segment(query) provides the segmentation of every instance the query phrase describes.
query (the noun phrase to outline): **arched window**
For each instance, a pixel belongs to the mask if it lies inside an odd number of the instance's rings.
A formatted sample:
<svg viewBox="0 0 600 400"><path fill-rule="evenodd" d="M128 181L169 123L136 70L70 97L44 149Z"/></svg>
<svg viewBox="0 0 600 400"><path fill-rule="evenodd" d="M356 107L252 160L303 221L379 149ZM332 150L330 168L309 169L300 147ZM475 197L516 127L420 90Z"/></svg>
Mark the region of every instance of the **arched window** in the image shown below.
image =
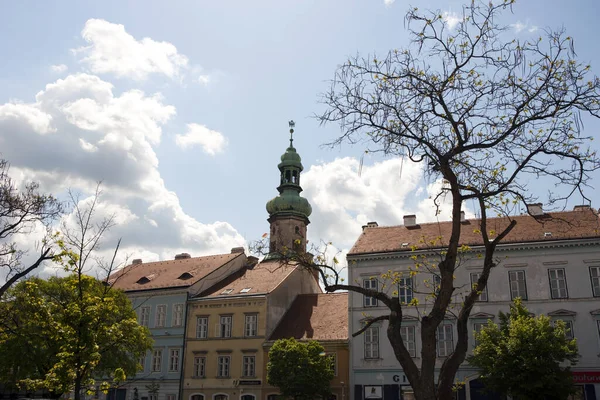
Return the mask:
<svg viewBox="0 0 600 400"><path fill-rule="evenodd" d="M213 396L213 400L228 400L228 395L224 394L216 394Z"/></svg>
<svg viewBox="0 0 600 400"><path fill-rule="evenodd" d="M300 228L297 226L295 226L295 233L296 235L300 235Z"/></svg>
<svg viewBox="0 0 600 400"><path fill-rule="evenodd" d="M267 396L267 400L280 400L281 396L282 395L276 394L271 394Z"/></svg>
<svg viewBox="0 0 600 400"><path fill-rule="evenodd" d="M285 178L284 183L288 183L291 182L291 172L290 170L286 170L285 173Z"/></svg>
<svg viewBox="0 0 600 400"><path fill-rule="evenodd" d="M195 394L190 396L190 400L204 400L204 395L200 394Z"/></svg>
<svg viewBox="0 0 600 400"><path fill-rule="evenodd" d="M255 400L255 395L251 394L245 394L247 395L242 395L240 400Z"/></svg>
<svg viewBox="0 0 600 400"><path fill-rule="evenodd" d="M299 183L297 182L298 180L298 176L297 171L293 171L292 178L292 182L295 183Z"/></svg>

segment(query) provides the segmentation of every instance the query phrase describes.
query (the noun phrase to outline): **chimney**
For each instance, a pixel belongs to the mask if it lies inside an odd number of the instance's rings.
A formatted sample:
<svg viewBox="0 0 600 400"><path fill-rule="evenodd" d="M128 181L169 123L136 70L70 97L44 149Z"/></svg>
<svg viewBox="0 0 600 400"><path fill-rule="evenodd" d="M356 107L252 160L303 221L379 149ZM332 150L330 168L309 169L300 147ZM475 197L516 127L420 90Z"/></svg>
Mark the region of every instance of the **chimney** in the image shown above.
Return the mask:
<svg viewBox="0 0 600 400"><path fill-rule="evenodd" d="M132 265L141 264L143 263L143 260L141 259L133 259L132 264Z"/></svg>
<svg viewBox="0 0 600 400"><path fill-rule="evenodd" d="M245 253L244 247L235 247L231 249L231 254L240 253Z"/></svg>
<svg viewBox="0 0 600 400"><path fill-rule="evenodd" d="M176 255L175 256L175 260L187 259L191 258L190 254L188 253L181 253Z"/></svg>
<svg viewBox="0 0 600 400"><path fill-rule="evenodd" d="M412 214L414 215L404 215L403 218L404 222L404 226L408 228L413 227L414 227L417 225L416 220L416 215Z"/></svg>
<svg viewBox="0 0 600 400"><path fill-rule="evenodd" d="M246 260L246 267L249 269L251 269L255 267L259 260L257 257L253 256L248 256Z"/></svg>
<svg viewBox="0 0 600 400"><path fill-rule="evenodd" d="M591 208L590 205L576 205L575 207L574 205L573 211L577 211L579 212L589 210Z"/></svg>
<svg viewBox="0 0 600 400"><path fill-rule="evenodd" d="M378 223L374 221L370 222L366 223L368 224L362 226L362 227L363 232L366 228L371 228L378 227Z"/></svg>
<svg viewBox="0 0 600 400"><path fill-rule="evenodd" d="M532 204L528 204L527 207L528 213L533 216L538 216L543 215L542 203L536 203Z"/></svg>

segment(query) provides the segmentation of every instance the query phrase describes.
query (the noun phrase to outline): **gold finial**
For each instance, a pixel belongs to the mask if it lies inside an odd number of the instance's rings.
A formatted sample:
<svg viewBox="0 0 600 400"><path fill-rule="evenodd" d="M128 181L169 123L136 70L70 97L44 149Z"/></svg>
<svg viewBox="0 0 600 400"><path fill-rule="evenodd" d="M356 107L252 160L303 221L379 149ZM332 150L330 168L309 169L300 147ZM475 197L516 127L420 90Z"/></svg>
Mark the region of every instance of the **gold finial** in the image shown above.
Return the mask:
<svg viewBox="0 0 600 400"><path fill-rule="evenodd" d="M288 123L288 124L290 128L290 147L293 147L293 136L295 124L296 123L292 120L291 119Z"/></svg>

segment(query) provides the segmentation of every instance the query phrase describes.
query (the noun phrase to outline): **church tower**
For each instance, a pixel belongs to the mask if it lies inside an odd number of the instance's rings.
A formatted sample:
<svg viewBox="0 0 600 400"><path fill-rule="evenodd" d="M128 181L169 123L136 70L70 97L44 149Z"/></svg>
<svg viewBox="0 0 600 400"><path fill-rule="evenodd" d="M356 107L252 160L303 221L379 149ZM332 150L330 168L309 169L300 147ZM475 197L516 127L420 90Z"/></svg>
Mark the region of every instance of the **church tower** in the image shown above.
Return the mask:
<svg viewBox="0 0 600 400"><path fill-rule="evenodd" d="M306 240L307 226L310 222L308 218L312 212L312 208L307 199L300 196L302 189L300 185L300 176L303 169L300 156L293 146L294 121L290 121L290 145L281 157L281 161L278 165L280 172L280 183L278 187L279 195L268 202L266 208L269 214L268 222L270 223L270 240L269 257L275 257L280 253L285 253L289 250L300 253L306 252Z"/></svg>

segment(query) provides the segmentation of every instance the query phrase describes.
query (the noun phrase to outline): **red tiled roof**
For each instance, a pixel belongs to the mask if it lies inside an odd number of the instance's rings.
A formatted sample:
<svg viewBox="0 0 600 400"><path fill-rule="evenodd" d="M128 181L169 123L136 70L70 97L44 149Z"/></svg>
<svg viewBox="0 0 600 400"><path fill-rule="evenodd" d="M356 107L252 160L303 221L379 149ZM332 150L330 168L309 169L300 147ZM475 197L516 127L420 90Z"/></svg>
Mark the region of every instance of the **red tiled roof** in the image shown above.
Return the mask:
<svg viewBox="0 0 600 400"><path fill-rule="evenodd" d="M541 242L571 239L594 238L600 237L600 221L596 210L590 208L571 211L551 213L535 217L524 215L509 217L518 223L512 230L501 242L501 244L531 242ZM376 227L366 227L348 254L352 255L398 251L411 251L411 247L415 245L418 249L439 248L447 244L451 233L451 221L436 223L427 223L408 228L404 226ZM472 246L482 244L481 234L475 232L480 226L480 219L472 219L462 223L460 243ZM487 218L487 231L501 232L510 222L508 218ZM439 236L443 239L432 246L428 242ZM425 238L425 243L420 242Z"/></svg>
<svg viewBox="0 0 600 400"><path fill-rule="evenodd" d="M112 274L109 279L109 283L113 283L114 287L126 291L130 291L154 289L178 287L188 287L193 285L201 279L225 264L231 261L237 257L245 257L245 253L232 253L228 254L223 254L164 261L135 264L131 264ZM178 279L184 272L192 276L187 279ZM146 283L137 283L145 277Z"/></svg>
<svg viewBox="0 0 600 400"><path fill-rule="evenodd" d="M270 260L261 262L252 267L243 268L199 295L201 297L232 296L260 294L267 294L274 290L286 277L297 268L294 266L283 264L277 260Z"/></svg>
<svg viewBox="0 0 600 400"><path fill-rule="evenodd" d="M287 312L282 319L269 339L274 340L286 338L322 340L348 340L348 293L320 293L318 294L304 294L298 295Z"/></svg>

